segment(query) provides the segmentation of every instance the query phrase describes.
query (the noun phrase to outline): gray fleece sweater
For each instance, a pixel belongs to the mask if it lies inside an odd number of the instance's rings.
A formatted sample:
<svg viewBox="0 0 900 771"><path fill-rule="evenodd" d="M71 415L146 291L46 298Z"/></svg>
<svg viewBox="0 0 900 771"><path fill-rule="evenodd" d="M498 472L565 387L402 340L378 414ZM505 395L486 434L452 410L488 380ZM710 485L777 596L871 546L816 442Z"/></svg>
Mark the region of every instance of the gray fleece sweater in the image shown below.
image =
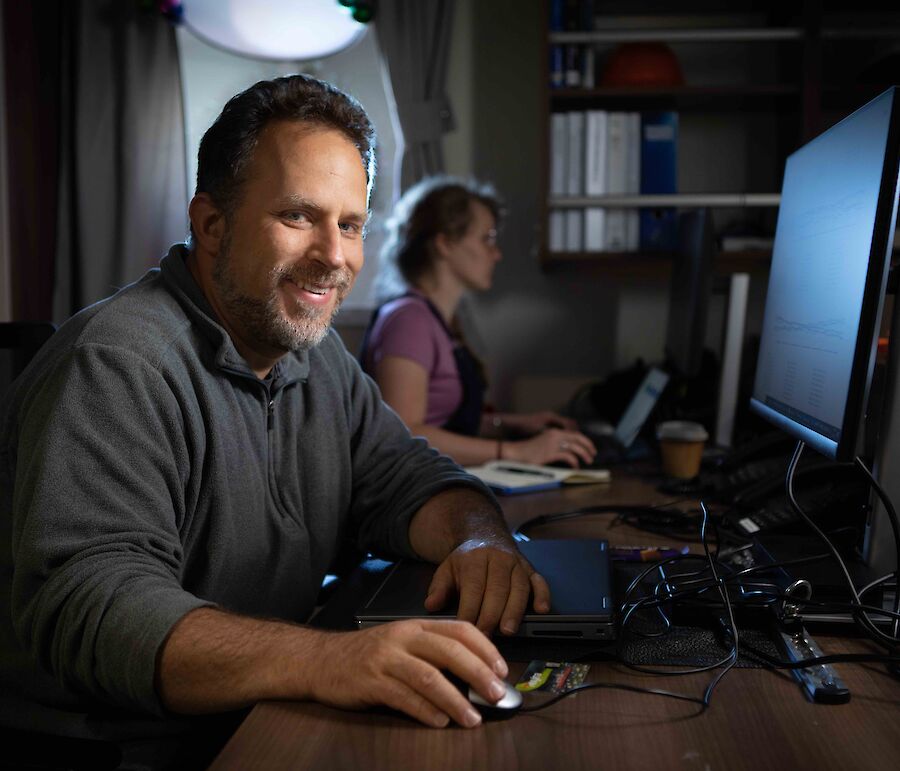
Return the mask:
<svg viewBox="0 0 900 771"><path fill-rule="evenodd" d="M210 603L240 613L302 621L309 615L328 565L346 542L389 557L412 555L407 530L411 515L430 497L448 486L481 484L408 432L332 331L313 351L289 354L277 363L269 383L259 380L241 358L186 268L184 246L175 246L155 271L65 323L5 396L0 427L0 545L2 549L2 685L25 697L80 711L97 702L163 715L153 682L156 656L169 630L188 611Z"/></svg>

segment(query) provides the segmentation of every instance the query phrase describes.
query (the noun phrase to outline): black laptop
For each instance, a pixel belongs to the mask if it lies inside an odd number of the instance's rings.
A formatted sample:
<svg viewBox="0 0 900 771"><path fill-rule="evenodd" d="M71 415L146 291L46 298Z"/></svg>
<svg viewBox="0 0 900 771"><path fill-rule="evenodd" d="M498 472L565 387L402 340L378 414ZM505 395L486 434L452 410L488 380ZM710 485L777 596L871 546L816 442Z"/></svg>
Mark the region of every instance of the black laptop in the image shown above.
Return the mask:
<svg viewBox="0 0 900 771"><path fill-rule="evenodd" d="M646 374L615 427L601 421L589 421L579 425L580 430L593 440L597 449L597 454L590 468L600 468L617 463L626 462L642 459L649 455L649 447L638 438L647 420L656 406L670 379L665 371L657 367L651 367Z"/></svg>
<svg viewBox="0 0 900 771"><path fill-rule="evenodd" d="M523 541L518 544L523 554L546 579L551 589L551 611L546 614L537 614L529 609L523 619L516 636L593 640L609 640L614 638L615 632L609 557L606 540L539 540ZM374 594L356 613L357 626L364 628L392 621L414 618L447 618L456 616L456 607L449 607L439 613L430 613L424 609L424 600L436 566L427 563L403 560L394 564Z"/></svg>

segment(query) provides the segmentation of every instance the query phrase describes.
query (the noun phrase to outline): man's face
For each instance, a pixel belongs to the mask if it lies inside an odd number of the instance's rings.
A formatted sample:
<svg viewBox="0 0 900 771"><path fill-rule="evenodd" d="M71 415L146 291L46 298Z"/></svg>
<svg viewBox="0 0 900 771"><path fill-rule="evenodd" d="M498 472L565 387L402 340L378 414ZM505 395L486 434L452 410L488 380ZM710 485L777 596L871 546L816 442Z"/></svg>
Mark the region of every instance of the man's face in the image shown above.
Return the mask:
<svg viewBox="0 0 900 771"><path fill-rule="evenodd" d="M276 122L264 128L248 166L239 202L229 217L212 273L218 309L226 318L227 325L249 348L266 355L282 355L285 351L311 348L323 339L338 308L363 264L363 232L367 215L367 180L359 150L340 132L296 122Z"/></svg>

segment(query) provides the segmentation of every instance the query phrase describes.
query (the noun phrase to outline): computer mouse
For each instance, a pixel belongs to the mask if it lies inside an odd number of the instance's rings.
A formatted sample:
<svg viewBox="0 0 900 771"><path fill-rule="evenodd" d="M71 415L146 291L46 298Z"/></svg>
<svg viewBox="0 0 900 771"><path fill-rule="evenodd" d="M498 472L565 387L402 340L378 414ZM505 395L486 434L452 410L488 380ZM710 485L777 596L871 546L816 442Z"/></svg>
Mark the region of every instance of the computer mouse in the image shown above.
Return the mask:
<svg viewBox="0 0 900 771"><path fill-rule="evenodd" d="M468 690L468 699L479 712L484 720L505 720L516 714L522 705L523 699L522 693L509 683L504 683L507 692L498 702L492 703L482 698L471 686Z"/></svg>

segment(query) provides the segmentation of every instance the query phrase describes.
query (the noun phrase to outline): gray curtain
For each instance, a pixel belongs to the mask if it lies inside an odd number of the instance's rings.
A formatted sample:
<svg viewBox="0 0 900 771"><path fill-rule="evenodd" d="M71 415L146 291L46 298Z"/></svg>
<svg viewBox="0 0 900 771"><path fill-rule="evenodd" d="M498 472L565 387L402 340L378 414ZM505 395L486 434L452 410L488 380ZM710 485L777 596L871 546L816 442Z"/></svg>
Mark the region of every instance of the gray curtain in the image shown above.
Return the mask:
<svg viewBox="0 0 900 771"><path fill-rule="evenodd" d="M381 51L386 60L397 108L405 145L401 166L401 188L405 190L421 178L444 171L442 135L454 127L452 110L445 91L446 74L453 13L453 0L382 0L378 3L375 26Z"/></svg>
<svg viewBox="0 0 900 771"><path fill-rule="evenodd" d="M184 129L180 77L174 29L151 4L129 0L80 0L64 4L63 55L63 100L60 201L53 316L58 322L82 307L103 298L153 267L173 242L183 240L188 228Z"/></svg>

